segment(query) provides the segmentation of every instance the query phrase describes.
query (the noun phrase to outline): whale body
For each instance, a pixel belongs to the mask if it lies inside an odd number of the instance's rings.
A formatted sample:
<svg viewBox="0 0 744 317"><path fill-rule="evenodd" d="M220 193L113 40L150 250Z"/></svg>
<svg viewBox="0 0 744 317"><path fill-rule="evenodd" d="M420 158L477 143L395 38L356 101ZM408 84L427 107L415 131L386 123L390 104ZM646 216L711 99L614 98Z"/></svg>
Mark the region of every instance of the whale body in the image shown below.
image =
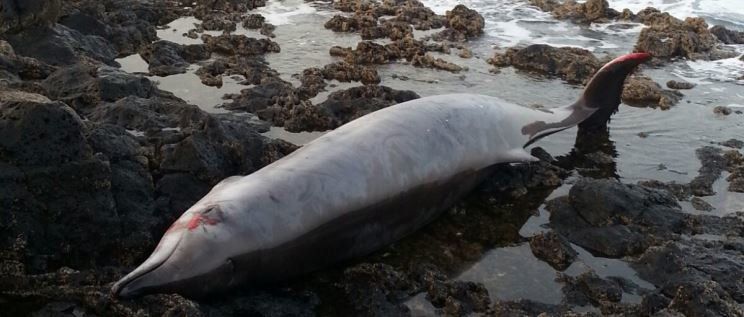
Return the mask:
<svg viewBox="0 0 744 317"><path fill-rule="evenodd" d="M535 140L578 124L605 124L618 107L624 80L640 63L651 57L646 53L635 53L619 57L601 68L589 83L580 99L569 106L547 110L538 110L516 105L495 97L470 94L455 94L426 97L402 103L374 112L350 122L318 138L285 157L249 175L229 177L218 184L204 197L185 212L166 232L149 258L113 286L114 296L128 297L150 293L179 293L189 296L199 296L240 285L278 281L313 271L343 260L368 254L419 229L478 185L498 163L535 161L523 148Z"/></svg>

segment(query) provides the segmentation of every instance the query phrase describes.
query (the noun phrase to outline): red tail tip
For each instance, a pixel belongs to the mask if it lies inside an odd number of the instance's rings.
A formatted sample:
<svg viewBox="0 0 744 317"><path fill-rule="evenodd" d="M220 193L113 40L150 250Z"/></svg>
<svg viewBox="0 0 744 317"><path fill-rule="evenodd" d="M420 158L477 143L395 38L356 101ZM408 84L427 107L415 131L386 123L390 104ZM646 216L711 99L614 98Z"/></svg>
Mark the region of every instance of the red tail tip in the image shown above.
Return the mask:
<svg viewBox="0 0 744 317"><path fill-rule="evenodd" d="M632 53L620 56L621 57L616 58L613 62L622 62L634 60L638 61L643 62L651 58L652 56L651 54L644 52L638 52L636 53Z"/></svg>

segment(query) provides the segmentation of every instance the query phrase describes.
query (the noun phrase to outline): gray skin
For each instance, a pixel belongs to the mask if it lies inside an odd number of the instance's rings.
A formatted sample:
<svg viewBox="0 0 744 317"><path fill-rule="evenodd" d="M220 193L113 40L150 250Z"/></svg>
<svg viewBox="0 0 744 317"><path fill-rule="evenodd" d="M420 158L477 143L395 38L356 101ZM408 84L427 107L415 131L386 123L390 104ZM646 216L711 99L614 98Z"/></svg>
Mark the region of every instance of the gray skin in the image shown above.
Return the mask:
<svg viewBox="0 0 744 317"><path fill-rule="evenodd" d="M208 194L188 210L169 228L152 254L142 265L116 283L112 290L115 296L128 297L144 294L175 292L190 296L201 296L238 285L249 285L284 280L347 259L370 253L422 227L476 186L497 163L534 161L524 149L526 145L549 134L586 122L602 126L619 105L624 79L639 64L651 57L647 53L638 53L622 56L607 64L596 74L579 100L571 105L545 112L515 105L494 97L469 94L442 95L422 98L386 108L357 119L317 139L285 157L248 176L233 176L216 185Z"/></svg>

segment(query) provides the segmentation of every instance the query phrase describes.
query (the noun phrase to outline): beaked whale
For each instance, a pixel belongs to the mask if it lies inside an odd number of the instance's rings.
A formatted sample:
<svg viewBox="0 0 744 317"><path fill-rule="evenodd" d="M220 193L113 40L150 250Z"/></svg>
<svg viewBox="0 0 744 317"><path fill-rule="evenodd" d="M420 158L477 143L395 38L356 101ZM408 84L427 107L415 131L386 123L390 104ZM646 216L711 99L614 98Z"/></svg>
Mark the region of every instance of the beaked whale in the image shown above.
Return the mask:
<svg viewBox="0 0 744 317"><path fill-rule="evenodd" d="M544 136L575 126L605 125L618 106L625 79L641 63L651 58L647 53L634 53L619 57L602 67L589 82L579 100L569 106L542 111L516 105L494 97L470 94L439 95L412 100L377 111L350 122L322 136L283 158L247 176L232 176L219 183L204 197L185 212L165 233L160 242L147 260L112 286L114 296L129 297L143 294L174 292L189 296L199 296L238 285L282 280L315 270L336 262L372 252L413 232L428 223L486 178L495 164L536 160L523 148Z"/></svg>

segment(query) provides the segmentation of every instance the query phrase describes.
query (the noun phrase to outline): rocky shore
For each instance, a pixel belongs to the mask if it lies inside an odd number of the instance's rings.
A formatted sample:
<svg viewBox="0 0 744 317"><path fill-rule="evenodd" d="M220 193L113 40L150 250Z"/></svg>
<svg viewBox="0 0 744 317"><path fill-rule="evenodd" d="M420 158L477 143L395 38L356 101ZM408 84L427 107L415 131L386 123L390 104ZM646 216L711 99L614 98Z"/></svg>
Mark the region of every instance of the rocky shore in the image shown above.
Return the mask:
<svg viewBox="0 0 744 317"><path fill-rule="evenodd" d="M224 177L249 174L295 150L298 146L262 135L275 125L290 131L327 131L373 111L420 97L417 92L383 85L379 69L403 64L450 73L467 73L469 68L438 57L455 54L465 59L474 56L468 43L484 34L485 18L477 11L459 4L440 16L419 1L338 1L331 4L334 14L321 28L361 36L355 47L327 47L334 63L307 66L290 82L268 63L265 56L282 51L274 33L278 28L252 9L267 5L266 1L208 0L187 1L153 0L0 0L0 207L0 316L350 316L470 315L501 316L598 316L744 316L744 209L714 215L708 198L716 193L715 183L724 181L726 191L744 193L744 158L740 139L720 140L696 151L701 167L689 183L647 181L629 185L618 181L612 143L607 132L579 136L573 153L555 158L539 147L531 150L540 161L517 166L503 166L475 192L418 233L372 255L277 285L244 288L200 300L164 294L123 301L110 296L110 285L146 258L170 223ZM656 68L679 58L713 60L733 56L723 44L744 42L744 33L708 25L701 19L680 20L652 8L637 12L611 10L605 0L587 2L532 0L528 2L558 18L581 24L626 20L645 24L635 49L654 53ZM459 280L458 275L494 248L526 245L538 260L550 266L561 285L562 303L547 304L528 300L500 300L482 282ZM481 67L513 68L580 87L612 56L596 56L588 50L539 44L496 51ZM245 90L225 96L224 114L209 113L161 88L150 77L187 73L193 66L203 85L221 87L226 77L238 76ZM669 82L666 89L647 76L639 74L629 79L622 99L628 104L668 109L684 98L679 89L697 89L687 82ZM641 285L623 276L609 276L591 268L579 274L569 273L581 259L581 251L627 263L647 285ZM183 16L195 16L202 22L184 35L203 43L186 45L157 38L157 29ZM148 64L147 74L122 71L116 59L138 53ZM550 215L538 232L527 235L519 230L542 208ZM260 38L234 33L238 26L259 31ZM357 86L329 91L336 82L356 82ZM566 195L550 196L558 188L568 189ZM428 36L416 37L414 31L427 31ZM326 92L321 102L313 99Z"/></svg>

